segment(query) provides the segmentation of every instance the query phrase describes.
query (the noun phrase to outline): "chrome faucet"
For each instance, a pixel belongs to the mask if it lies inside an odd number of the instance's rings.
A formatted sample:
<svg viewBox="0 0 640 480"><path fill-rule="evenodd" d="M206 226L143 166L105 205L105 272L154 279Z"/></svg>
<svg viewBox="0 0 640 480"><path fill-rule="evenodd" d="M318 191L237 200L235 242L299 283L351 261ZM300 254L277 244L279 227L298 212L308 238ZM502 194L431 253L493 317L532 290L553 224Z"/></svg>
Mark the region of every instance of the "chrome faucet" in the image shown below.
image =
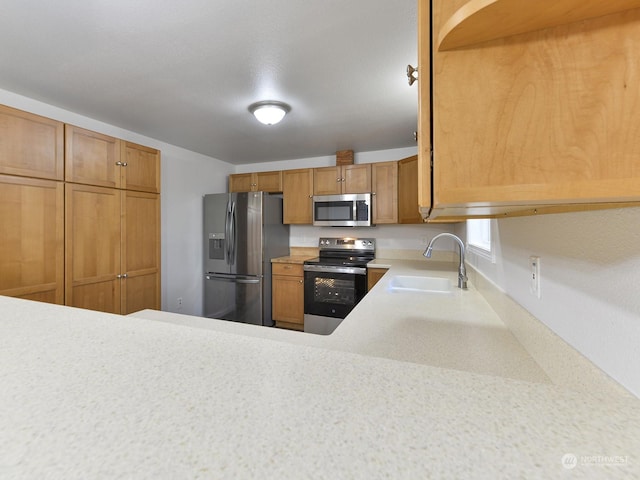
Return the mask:
<svg viewBox="0 0 640 480"><path fill-rule="evenodd" d="M434 242L438 239L442 237L449 237L453 239L458 243L460 251L460 259L458 277L458 288L467 289L467 279L465 263L465 249L464 244L461 239L457 236L453 234L449 233L441 233L432 238L423 254L425 257L430 258L432 253L433 247Z"/></svg>

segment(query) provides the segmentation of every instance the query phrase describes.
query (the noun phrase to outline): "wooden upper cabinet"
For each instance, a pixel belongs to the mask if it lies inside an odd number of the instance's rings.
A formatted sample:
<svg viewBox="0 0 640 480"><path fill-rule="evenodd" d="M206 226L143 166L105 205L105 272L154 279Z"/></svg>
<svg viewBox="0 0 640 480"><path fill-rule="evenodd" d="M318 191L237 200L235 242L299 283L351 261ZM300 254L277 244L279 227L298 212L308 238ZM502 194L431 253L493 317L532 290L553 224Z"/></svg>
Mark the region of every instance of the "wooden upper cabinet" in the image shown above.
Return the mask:
<svg viewBox="0 0 640 480"><path fill-rule="evenodd" d="M119 139L70 125L65 125L65 180L69 182L116 188L121 186L121 143Z"/></svg>
<svg viewBox="0 0 640 480"><path fill-rule="evenodd" d="M371 164L354 164L340 166L317 168L314 169L314 195L324 195L348 193L367 193L371 192Z"/></svg>
<svg viewBox="0 0 640 480"><path fill-rule="evenodd" d="M587 208L640 200L640 91L633 86L640 50L640 8L558 25L555 20L571 22L569 6L606 5L618 2L582 2L560 0L553 3L553 12L546 12L546 3L531 2L524 10L556 15L553 26L458 49L433 52L434 111L433 204L432 218L452 215L488 215L553 211L580 206ZM460 38L454 25L473 26L489 9L458 18L456 14L467 6L480 5L479 1L435 0L433 4L434 46L440 38L451 48L451 39ZM523 2L501 0L483 3L511 12L518 21L527 22L539 16L518 12ZM427 129L421 128L422 137Z"/></svg>
<svg viewBox="0 0 640 480"><path fill-rule="evenodd" d="M422 217L420 212L418 199L419 181L419 161L418 156L413 156L398 161L398 223L405 224L411 224L422 223Z"/></svg>
<svg viewBox="0 0 640 480"><path fill-rule="evenodd" d="M55 180L63 180L64 174L64 124L60 122L4 106L0 105L0 173L41 178Z"/></svg>
<svg viewBox="0 0 640 480"><path fill-rule="evenodd" d="M312 224L312 205L314 178L314 169L310 168L306 169L301 169L287 170L283 171L283 224Z"/></svg>
<svg viewBox="0 0 640 480"><path fill-rule="evenodd" d="M152 148L125 141L122 141L121 162L121 188L131 190L155 193L159 193L161 188L160 167L161 169L160 151Z"/></svg>
<svg viewBox="0 0 640 480"><path fill-rule="evenodd" d="M270 171L266 172L260 172L237 174L229 175L229 192L237 192L260 191L275 193L282 192L282 171Z"/></svg>
<svg viewBox="0 0 640 480"><path fill-rule="evenodd" d="M431 139L431 78L430 74L431 56L430 38L431 34L431 0L419 0L418 7L418 80L416 84L418 88L418 147L417 174L417 201L421 216L425 219L430 214L432 198L431 186L432 178L431 155L432 150ZM405 208L407 204L403 202L401 208L401 223L410 216Z"/></svg>
<svg viewBox="0 0 640 480"><path fill-rule="evenodd" d="M394 161L371 164L372 180L372 212L373 223L378 224L393 224L398 223L398 162Z"/></svg>
<svg viewBox="0 0 640 480"><path fill-rule="evenodd" d="M0 295L4 295L61 304L64 302L64 186L62 182L5 175L0 175L0 254Z"/></svg>

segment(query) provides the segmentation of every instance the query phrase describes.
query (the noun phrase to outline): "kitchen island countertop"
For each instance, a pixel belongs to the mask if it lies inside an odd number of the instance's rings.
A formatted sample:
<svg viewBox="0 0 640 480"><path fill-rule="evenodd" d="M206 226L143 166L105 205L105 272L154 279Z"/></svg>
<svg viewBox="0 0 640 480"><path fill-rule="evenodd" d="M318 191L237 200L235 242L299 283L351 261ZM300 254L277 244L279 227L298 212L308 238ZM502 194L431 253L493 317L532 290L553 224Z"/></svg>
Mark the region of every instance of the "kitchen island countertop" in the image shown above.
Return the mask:
<svg viewBox="0 0 640 480"><path fill-rule="evenodd" d="M493 344L512 345L478 292L455 292L439 305L388 290L389 274L455 275L451 270L394 261L389 272L330 337L168 314L162 322L151 318L163 312L145 311L126 317L10 298L0 297L2 336L0 342L0 478L402 478L555 478L573 474L581 478L632 478L640 474L640 403L637 398L602 396L553 385L524 358L521 368L494 369L495 359L485 360L480 372L459 363L461 354L441 352L452 365L433 365L430 356L414 357L419 346L438 349L437 342L450 348L458 337L460 349L472 356ZM495 338L484 330L500 332ZM406 354L390 352L405 348Z"/></svg>

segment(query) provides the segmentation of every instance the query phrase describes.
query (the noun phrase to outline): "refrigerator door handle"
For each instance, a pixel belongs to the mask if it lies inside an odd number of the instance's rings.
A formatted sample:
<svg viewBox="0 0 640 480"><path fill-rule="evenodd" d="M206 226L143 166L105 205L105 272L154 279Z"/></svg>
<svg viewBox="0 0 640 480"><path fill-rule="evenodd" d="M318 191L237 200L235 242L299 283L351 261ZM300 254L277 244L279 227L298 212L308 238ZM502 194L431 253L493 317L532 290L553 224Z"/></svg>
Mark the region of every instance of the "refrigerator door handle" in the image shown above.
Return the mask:
<svg viewBox="0 0 640 480"><path fill-rule="evenodd" d="M235 263L236 249L236 203L232 201L231 205L230 222L230 260L229 262L231 266Z"/></svg>
<svg viewBox="0 0 640 480"><path fill-rule="evenodd" d="M230 198L227 203L225 215L225 259L227 264L229 265L231 264L230 259L231 254L230 249L230 226L231 204Z"/></svg>
<svg viewBox="0 0 640 480"><path fill-rule="evenodd" d="M205 276L206 280L226 281L227 282L243 284L256 284L260 283L261 279L259 278L242 278L226 276L220 276L213 274L209 274Z"/></svg>

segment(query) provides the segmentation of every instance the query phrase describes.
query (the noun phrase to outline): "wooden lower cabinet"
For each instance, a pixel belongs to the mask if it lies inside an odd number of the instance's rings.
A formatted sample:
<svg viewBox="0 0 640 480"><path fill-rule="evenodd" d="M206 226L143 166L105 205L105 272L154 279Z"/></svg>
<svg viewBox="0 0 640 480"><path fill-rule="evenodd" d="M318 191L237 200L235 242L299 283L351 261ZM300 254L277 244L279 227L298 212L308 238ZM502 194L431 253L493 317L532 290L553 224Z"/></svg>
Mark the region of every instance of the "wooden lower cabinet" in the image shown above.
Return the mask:
<svg viewBox="0 0 640 480"><path fill-rule="evenodd" d="M381 279L388 270L387 268L368 268L367 272L367 276L368 290L371 290L376 283Z"/></svg>
<svg viewBox="0 0 640 480"><path fill-rule="evenodd" d="M114 313L127 314L145 308L159 309L160 305L160 285L159 196L154 194L75 184L67 184L66 195L66 276L65 305Z"/></svg>
<svg viewBox="0 0 640 480"><path fill-rule="evenodd" d="M304 327L304 276L302 264L272 263L272 317L278 327L303 331Z"/></svg>
<svg viewBox="0 0 640 480"><path fill-rule="evenodd" d="M121 314L128 314L144 309L161 309L160 246L160 198L158 194L133 191L122 192L124 202L122 208L124 216L122 223L122 257L121 270L126 276L122 281Z"/></svg>
<svg viewBox="0 0 640 480"><path fill-rule="evenodd" d="M0 295L11 296L60 304L64 303L64 186L63 182L0 175Z"/></svg>

